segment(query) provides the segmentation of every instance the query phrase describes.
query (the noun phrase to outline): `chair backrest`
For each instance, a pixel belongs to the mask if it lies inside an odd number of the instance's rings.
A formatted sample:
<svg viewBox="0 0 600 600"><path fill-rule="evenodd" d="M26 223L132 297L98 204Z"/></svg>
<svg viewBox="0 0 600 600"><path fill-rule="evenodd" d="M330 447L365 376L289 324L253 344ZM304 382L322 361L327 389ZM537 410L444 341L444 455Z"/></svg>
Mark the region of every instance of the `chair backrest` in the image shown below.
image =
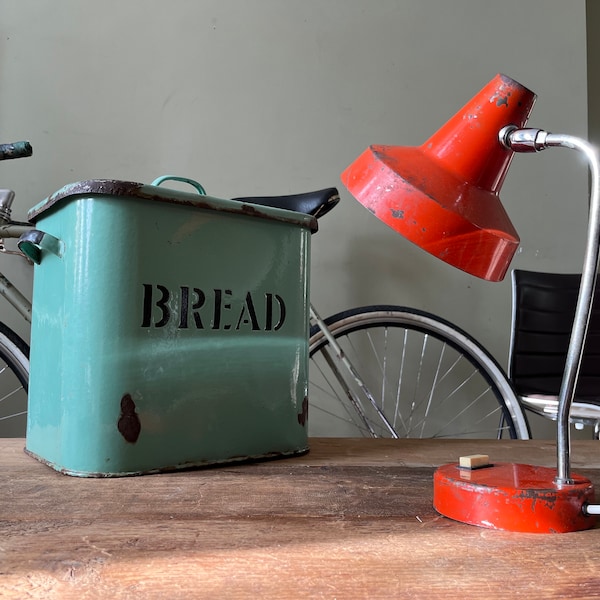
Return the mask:
<svg viewBox="0 0 600 600"><path fill-rule="evenodd" d="M518 394L523 395L539 394L559 395L580 284L580 274L558 274L515 270L512 275L513 287L513 303L512 326L509 360L509 376ZM584 356L576 390L576 398L590 402L600 401L600 290L598 286L584 351Z"/></svg>

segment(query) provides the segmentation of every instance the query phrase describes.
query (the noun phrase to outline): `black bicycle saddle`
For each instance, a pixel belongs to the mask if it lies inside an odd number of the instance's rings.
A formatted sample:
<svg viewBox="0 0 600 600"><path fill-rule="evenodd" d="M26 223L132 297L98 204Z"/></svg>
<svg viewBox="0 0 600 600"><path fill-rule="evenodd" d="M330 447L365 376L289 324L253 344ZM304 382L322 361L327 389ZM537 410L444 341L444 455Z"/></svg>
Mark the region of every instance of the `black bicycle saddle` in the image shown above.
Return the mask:
<svg viewBox="0 0 600 600"><path fill-rule="evenodd" d="M233 200L241 202L248 203L304 213L319 218L331 210L340 200L339 193L336 188L332 187L316 191L292 195L276 196L244 197L234 198Z"/></svg>

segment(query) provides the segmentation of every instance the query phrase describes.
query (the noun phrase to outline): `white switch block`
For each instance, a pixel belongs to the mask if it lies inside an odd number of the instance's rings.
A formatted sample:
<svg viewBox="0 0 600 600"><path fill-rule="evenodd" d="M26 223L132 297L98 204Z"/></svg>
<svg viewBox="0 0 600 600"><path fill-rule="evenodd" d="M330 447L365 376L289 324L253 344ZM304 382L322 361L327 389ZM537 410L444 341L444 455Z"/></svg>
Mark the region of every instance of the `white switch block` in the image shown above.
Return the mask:
<svg viewBox="0 0 600 600"><path fill-rule="evenodd" d="M473 469L487 466L490 464L488 455L480 454L473 455L463 456L459 458L459 466L463 468Z"/></svg>

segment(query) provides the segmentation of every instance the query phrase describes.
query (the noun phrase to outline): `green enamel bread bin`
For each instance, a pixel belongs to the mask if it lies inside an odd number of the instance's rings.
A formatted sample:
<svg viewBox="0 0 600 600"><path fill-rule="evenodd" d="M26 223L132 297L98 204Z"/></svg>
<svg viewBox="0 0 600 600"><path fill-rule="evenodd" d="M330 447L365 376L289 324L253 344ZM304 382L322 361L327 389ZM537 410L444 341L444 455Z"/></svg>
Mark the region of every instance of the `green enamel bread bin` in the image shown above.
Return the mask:
<svg viewBox="0 0 600 600"><path fill-rule="evenodd" d="M139 474L249 459L293 455L307 450L308 301L310 234L317 227L314 219L307 215L139 183L108 180L91 180L68 185L32 209L28 215L36 228L20 245L35 262L34 278L31 363L26 451L61 472L82 476L111 476Z"/></svg>

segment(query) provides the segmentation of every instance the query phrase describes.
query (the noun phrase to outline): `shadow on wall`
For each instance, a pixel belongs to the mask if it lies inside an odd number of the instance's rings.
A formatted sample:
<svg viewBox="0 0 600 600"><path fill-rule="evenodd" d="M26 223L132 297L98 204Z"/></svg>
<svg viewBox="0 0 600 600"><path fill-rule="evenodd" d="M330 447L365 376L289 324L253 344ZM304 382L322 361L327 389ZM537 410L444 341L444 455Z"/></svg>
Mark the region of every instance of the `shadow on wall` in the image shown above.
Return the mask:
<svg viewBox="0 0 600 600"><path fill-rule="evenodd" d="M387 231L377 236L359 234L353 237L353 243L349 248L348 260L354 270L361 273L361 277L353 280L352 294L363 303L383 303L404 305L434 313L441 317L452 321L461 327L475 331L490 318L492 309L497 316L499 305L510 305L510 287L504 289L506 281L500 284L484 281L444 264L392 232ZM507 313L506 326L510 327L509 313Z"/></svg>

